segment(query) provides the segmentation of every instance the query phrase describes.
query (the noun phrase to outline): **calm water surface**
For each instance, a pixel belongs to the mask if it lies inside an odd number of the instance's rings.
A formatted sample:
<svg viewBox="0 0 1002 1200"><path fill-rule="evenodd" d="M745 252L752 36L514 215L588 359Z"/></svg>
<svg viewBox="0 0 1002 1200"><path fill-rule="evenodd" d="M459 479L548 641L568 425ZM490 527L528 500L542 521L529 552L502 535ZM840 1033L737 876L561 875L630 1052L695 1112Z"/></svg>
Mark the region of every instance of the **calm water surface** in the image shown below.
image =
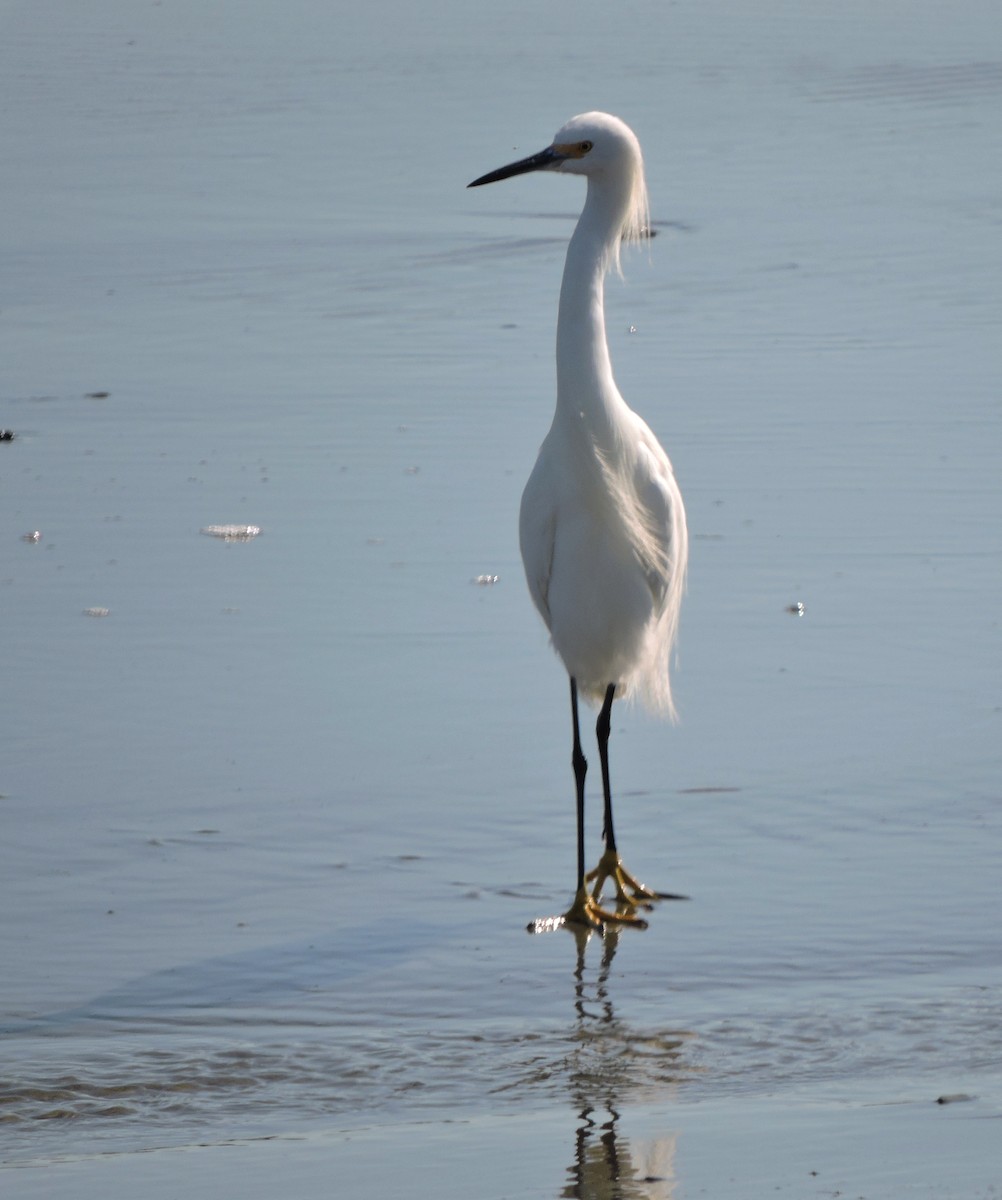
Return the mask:
<svg viewBox="0 0 1002 1200"><path fill-rule="evenodd" d="M6 267L0 280L0 424L17 435L0 446L0 590L5 636L0 864L0 1152L6 1196L216 1194L654 1197L784 1195L983 1196L997 1191L1002 1072L1000 584L1002 580L999 361L1002 22L991 4L851 4L808 11L788 3L462 7L201 4L107 2L95 13L67 3L0 5ZM553 405L552 340L563 251L583 196L574 181L538 176L467 194L467 180L545 144L567 116L597 106L627 118L645 145L657 238L608 289L610 343L621 389L668 445L686 498L694 549L676 680L679 727L618 711L613 746L623 852L642 879L693 897L654 913L649 931L578 942L566 931L528 938L525 922L565 907L573 877L573 819L565 680L526 597L514 532L518 498ZM230 544L199 531L224 522L260 526L259 538Z"/></svg>

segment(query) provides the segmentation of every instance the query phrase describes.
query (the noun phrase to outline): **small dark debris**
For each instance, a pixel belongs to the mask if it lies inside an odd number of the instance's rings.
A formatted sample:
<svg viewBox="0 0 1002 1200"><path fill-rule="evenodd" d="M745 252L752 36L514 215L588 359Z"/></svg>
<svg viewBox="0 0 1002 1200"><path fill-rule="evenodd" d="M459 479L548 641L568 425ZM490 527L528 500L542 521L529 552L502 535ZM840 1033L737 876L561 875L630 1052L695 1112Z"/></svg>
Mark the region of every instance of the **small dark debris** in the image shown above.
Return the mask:
<svg viewBox="0 0 1002 1200"><path fill-rule="evenodd" d="M956 1093L954 1094L945 1094L938 1097L936 1101L937 1105L943 1105L960 1102L966 1102L974 1100L974 1096L964 1093Z"/></svg>
<svg viewBox="0 0 1002 1200"><path fill-rule="evenodd" d="M106 391L95 391L93 392L89 392L85 394L85 398L92 399L104 399L110 397L110 392Z"/></svg>
<svg viewBox="0 0 1002 1200"><path fill-rule="evenodd" d="M13 430L7 429L0 429L0 442L9 442L14 440L15 434Z"/></svg>

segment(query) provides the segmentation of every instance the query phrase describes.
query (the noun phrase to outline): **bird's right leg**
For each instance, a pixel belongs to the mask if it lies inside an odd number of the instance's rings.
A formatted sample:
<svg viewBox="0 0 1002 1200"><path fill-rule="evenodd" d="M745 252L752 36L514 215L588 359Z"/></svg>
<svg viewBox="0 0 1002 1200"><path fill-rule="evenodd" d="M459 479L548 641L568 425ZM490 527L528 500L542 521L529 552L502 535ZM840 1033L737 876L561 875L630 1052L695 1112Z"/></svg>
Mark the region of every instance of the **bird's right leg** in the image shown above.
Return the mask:
<svg viewBox="0 0 1002 1200"><path fill-rule="evenodd" d="M578 708L577 684L573 675L570 680L571 704L573 732L572 764L575 778L577 831L577 874L575 899L571 907L564 915L565 921L601 929L602 922L594 913L595 906L585 884L584 812L585 802L585 781L587 770L587 763L581 747Z"/></svg>
<svg viewBox="0 0 1002 1200"><path fill-rule="evenodd" d="M578 711L577 681L572 676L570 682L573 731L572 760L576 789L577 839L577 882L575 898L570 908L564 915L564 921L600 929L607 923L630 924L645 928L647 923L630 911L617 914L601 908L598 901L599 889L593 894L589 891L585 869L584 805L584 793L587 763L581 748Z"/></svg>

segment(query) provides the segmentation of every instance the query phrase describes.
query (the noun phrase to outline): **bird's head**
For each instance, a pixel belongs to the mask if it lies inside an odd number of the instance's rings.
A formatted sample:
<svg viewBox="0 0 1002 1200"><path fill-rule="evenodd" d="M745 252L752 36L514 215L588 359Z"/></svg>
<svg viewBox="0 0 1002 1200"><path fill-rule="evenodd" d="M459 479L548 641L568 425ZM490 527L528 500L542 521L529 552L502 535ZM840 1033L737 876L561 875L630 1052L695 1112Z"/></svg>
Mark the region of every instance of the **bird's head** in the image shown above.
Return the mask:
<svg viewBox="0 0 1002 1200"><path fill-rule="evenodd" d="M611 189L619 196L623 214L622 238L630 242L648 235L649 214L642 154L637 137L625 122L607 113L591 112L574 117L559 129L551 144L540 152L483 175L467 186L476 187L535 171L548 171L585 176L592 183L604 185L602 190ZM618 266L618 243L613 262Z"/></svg>
<svg viewBox="0 0 1002 1200"><path fill-rule="evenodd" d="M592 112L571 118L555 135L551 148L557 159L556 169L566 173L597 177L610 172L626 176L643 171L643 162L639 142L630 127L617 117L601 112Z"/></svg>
<svg viewBox="0 0 1002 1200"><path fill-rule="evenodd" d="M468 187L476 187L533 171L550 170L595 177L611 171L624 175L643 172L642 156L638 140L632 130L620 118L601 112L592 112L574 117L558 130L551 144L542 151L488 173L470 183Z"/></svg>

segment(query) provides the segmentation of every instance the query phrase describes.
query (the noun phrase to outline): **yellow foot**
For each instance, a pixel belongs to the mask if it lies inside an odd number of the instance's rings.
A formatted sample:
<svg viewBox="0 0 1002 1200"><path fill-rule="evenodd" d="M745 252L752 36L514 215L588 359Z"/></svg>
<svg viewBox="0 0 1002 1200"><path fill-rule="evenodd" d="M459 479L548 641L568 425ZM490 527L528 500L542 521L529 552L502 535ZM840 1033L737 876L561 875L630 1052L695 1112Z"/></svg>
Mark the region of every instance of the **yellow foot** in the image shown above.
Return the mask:
<svg viewBox="0 0 1002 1200"><path fill-rule="evenodd" d="M589 893L587 887L583 886L578 892L572 905L563 916L564 922L588 928L602 930L608 924L624 924L639 928L647 928L647 922L633 911L637 905L632 903L620 907L620 911L614 912L601 908L596 896Z"/></svg>
<svg viewBox="0 0 1002 1200"><path fill-rule="evenodd" d="M617 853L606 849L596 868L586 875L586 883L594 885L591 892L591 899L595 904L600 900L606 880L611 880L615 886L617 904L622 906L651 908L651 902L661 898L659 894L647 888L627 871Z"/></svg>

